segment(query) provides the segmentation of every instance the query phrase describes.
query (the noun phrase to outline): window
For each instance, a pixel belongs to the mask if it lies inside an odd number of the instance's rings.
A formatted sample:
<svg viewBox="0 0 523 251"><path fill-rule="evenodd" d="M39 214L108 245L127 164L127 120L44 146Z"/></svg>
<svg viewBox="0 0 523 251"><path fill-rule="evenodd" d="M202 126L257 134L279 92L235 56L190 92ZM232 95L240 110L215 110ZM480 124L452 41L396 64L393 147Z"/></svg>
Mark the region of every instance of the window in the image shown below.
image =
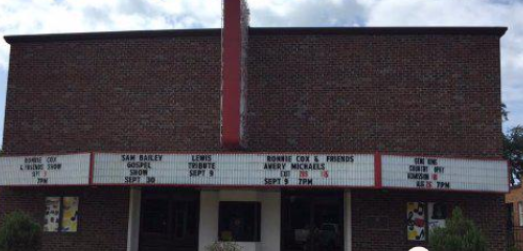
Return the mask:
<svg viewBox="0 0 523 251"><path fill-rule="evenodd" d="M220 202L219 207L219 241L226 241L249 242L260 242L260 229L261 207L261 202Z"/></svg>
<svg viewBox="0 0 523 251"><path fill-rule="evenodd" d="M523 202L518 202L518 210L519 222L519 226L523 226Z"/></svg>
<svg viewBox="0 0 523 251"><path fill-rule="evenodd" d="M78 226L78 215L79 197L46 197L45 203L46 205L46 210L44 220L44 232L77 232Z"/></svg>

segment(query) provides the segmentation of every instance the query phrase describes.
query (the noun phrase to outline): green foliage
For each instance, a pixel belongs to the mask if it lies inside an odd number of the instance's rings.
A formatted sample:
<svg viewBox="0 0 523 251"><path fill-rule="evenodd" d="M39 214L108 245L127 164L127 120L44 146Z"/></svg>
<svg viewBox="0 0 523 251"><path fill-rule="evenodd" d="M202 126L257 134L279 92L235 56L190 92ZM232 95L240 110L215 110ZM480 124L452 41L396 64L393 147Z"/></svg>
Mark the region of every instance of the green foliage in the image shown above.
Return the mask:
<svg viewBox="0 0 523 251"><path fill-rule="evenodd" d="M505 159L509 161L509 164L511 168L512 173L511 177L511 184L513 185L521 181L521 177L523 173L523 126L516 126L510 130L508 134L504 135L503 154Z"/></svg>
<svg viewBox="0 0 523 251"><path fill-rule="evenodd" d="M206 247L206 250L209 251L241 251L243 248L235 243L231 242L219 242L217 241L211 245Z"/></svg>
<svg viewBox="0 0 523 251"><path fill-rule="evenodd" d="M460 208L454 208L451 218L447 219L445 228L435 228L430 234L430 251L486 251L486 240L484 236L481 232L475 225L472 220L465 218Z"/></svg>
<svg viewBox="0 0 523 251"><path fill-rule="evenodd" d="M522 251L520 249L514 246L512 247L510 247L506 250L509 251Z"/></svg>
<svg viewBox="0 0 523 251"><path fill-rule="evenodd" d="M15 212L5 215L4 221L0 228L0 251L34 251L39 250L41 242L41 235L42 231L40 225L33 220L29 215L21 212Z"/></svg>
<svg viewBox="0 0 523 251"><path fill-rule="evenodd" d="M506 104L502 103L501 108L502 120L504 121L508 121L508 117L509 111L508 112Z"/></svg>

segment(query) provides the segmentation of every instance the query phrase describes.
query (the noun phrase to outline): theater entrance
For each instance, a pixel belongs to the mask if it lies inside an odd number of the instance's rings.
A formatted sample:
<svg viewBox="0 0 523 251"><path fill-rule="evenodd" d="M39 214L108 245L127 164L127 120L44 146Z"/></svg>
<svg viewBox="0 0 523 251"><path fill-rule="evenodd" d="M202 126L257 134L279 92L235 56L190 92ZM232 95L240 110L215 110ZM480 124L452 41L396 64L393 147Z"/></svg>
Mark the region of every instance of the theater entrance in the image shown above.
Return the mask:
<svg viewBox="0 0 523 251"><path fill-rule="evenodd" d="M140 229L140 242L139 240L140 251L198 251L199 203L200 198L199 191L195 190L167 189L162 189L144 189L142 193L141 218Z"/></svg>
<svg viewBox="0 0 523 251"><path fill-rule="evenodd" d="M343 218L344 202L343 191L313 192L315 191L282 191L282 251L342 251L344 247L344 222Z"/></svg>

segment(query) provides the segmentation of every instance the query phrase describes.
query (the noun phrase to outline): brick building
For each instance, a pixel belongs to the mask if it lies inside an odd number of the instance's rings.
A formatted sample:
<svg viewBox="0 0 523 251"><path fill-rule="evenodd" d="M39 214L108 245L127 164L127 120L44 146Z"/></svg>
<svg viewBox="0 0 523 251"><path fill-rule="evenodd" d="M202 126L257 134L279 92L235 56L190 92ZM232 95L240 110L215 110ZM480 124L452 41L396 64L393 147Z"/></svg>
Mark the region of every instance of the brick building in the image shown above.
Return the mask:
<svg viewBox="0 0 523 251"><path fill-rule="evenodd" d="M505 195L505 200L508 213L508 220L509 233L509 243L512 243L518 247L523 249L523 189L520 183L511 187L510 192Z"/></svg>
<svg viewBox="0 0 523 251"><path fill-rule="evenodd" d="M241 1L225 1L224 29L175 30L7 36L6 41L11 45L4 139L5 156L0 159L3 174L0 178L0 215L16 210L28 212L44 225L44 250L84 251L103 250L202 250L216 241L235 241L246 250L334 250L372 251L385 249L397 251L428 244L432 227L443 226L451 209L458 206L477 223L488 237L489 250L500 251L506 247L504 193L508 191L507 163L501 160L500 39L506 28L246 28Z"/></svg>

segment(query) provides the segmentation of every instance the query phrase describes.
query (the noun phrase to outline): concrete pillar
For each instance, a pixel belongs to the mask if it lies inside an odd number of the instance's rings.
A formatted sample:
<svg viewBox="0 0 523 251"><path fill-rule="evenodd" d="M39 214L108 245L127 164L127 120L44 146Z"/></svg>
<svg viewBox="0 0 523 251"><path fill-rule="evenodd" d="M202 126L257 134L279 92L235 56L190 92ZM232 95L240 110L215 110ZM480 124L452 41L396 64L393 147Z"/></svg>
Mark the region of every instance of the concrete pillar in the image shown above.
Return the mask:
<svg viewBox="0 0 523 251"><path fill-rule="evenodd" d="M280 251L281 235L281 191L268 191L261 193L262 208L261 215L261 251Z"/></svg>
<svg viewBox="0 0 523 251"><path fill-rule="evenodd" d="M127 251L139 251L139 241L140 225L141 203L141 188L137 187L130 188L129 207L128 228L127 247Z"/></svg>
<svg viewBox="0 0 523 251"><path fill-rule="evenodd" d="M200 194L200 214L198 250L201 251L205 251L205 248L215 242L218 238L218 210L219 200L218 191L210 190L202 190Z"/></svg>
<svg viewBox="0 0 523 251"><path fill-rule="evenodd" d="M352 251L352 218L351 197L351 191L347 189L344 193L344 246L344 250L347 251Z"/></svg>

